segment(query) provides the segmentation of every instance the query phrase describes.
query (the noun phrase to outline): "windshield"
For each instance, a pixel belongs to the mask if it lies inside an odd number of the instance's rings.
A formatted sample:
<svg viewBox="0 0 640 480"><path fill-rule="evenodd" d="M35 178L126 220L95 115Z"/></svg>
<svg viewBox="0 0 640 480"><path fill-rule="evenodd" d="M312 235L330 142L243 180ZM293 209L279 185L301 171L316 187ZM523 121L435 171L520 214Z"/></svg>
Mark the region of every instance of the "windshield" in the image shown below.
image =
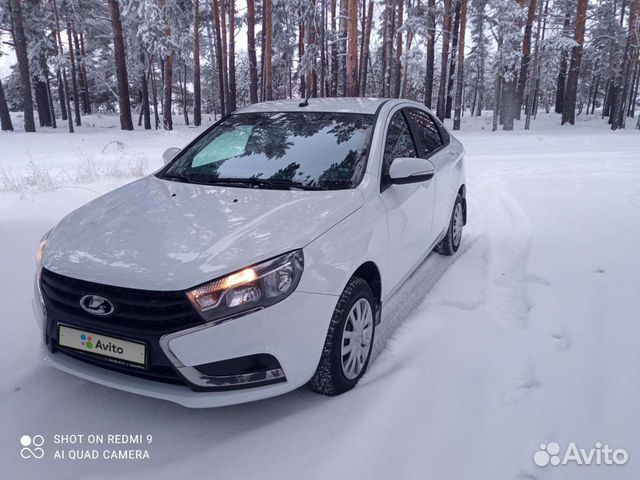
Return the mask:
<svg viewBox="0 0 640 480"><path fill-rule="evenodd" d="M366 163L366 146L374 120L374 115L341 113L293 112L236 114L218 124L181 153L179 157L159 174L159 178L193 183L218 184L264 188L346 189L355 187L362 177Z"/></svg>

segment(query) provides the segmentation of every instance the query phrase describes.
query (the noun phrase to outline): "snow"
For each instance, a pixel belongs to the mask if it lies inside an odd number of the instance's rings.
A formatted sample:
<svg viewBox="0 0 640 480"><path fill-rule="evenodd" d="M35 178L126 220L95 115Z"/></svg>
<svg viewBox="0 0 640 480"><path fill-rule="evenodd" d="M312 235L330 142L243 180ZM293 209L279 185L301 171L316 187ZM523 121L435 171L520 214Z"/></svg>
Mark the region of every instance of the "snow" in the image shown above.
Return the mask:
<svg viewBox="0 0 640 480"><path fill-rule="evenodd" d="M251 404L210 410L189 410L172 404L105 388L39 365L38 356L39 333L31 315L30 304L35 249L40 236L69 211L145 171L150 172L161 165L160 155L166 147L183 145L200 130L179 126L175 132L120 132L115 117L94 117L73 136L65 132L27 134L20 132L0 134L0 186L0 223L0 308L2 321L0 411L2 422L0 461L7 478L190 478L197 475L218 478L361 478L436 479L638 478L640 443L640 379L637 373L640 362L639 281L640 134L635 130L611 132L600 118L581 119L575 127L560 127L556 116L541 116L530 131L490 132L490 117L465 119L459 136L467 151L469 219L460 253L451 259L432 254L385 311L374 363L355 391L329 399L301 389L285 396ZM53 434L153 434L149 460L53 460L55 447ZM625 466L577 465L537 467L532 459L540 444L553 441L590 450L598 441L630 453ZM19 437L24 434L43 434L46 454L42 460L20 458ZM87 158L96 166L91 174Z"/></svg>

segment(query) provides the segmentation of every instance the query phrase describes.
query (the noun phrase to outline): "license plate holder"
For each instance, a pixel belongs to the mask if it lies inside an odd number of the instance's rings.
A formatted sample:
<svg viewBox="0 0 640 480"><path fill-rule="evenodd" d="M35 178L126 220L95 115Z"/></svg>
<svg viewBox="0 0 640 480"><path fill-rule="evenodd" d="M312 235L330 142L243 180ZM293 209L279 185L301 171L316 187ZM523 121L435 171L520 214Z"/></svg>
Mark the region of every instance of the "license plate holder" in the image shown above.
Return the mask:
<svg viewBox="0 0 640 480"><path fill-rule="evenodd" d="M69 326L62 324L58 324L58 345L67 348L97 357L106 360L121 364L131 365L140 368L146 368L147 347L145 343L127 340L120 338L101 334L90 331Z"/></svg>

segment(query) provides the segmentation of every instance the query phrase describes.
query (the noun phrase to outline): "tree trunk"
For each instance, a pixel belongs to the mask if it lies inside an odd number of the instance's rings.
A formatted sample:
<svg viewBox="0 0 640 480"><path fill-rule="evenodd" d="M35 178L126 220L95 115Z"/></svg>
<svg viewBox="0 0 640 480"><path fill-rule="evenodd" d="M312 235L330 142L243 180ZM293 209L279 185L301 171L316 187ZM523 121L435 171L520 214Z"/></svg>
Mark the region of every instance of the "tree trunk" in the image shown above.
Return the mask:
<svg viewBox="0 0 640 480"><path fill-rule="evenodd" d="M61 116L62 120L65 121L68 119L66 105L65 92L63 83L62 79L62 75L60 70L56 73L56 77L58 84L58 99L60 104ZM58 44L56 42L56 47Z"/></svg>
<svg viewBox="0 0 640 480"><path fill-rule="evenodd" d="M14 47L18 64L18 69L20 74L24 116L24 124L26 132L36 132L35 125L31 87L31 77L29 67L28 47L24 30L23 19L21 8L21 0L10 0L11 14L12 18Z"/></svg>
<svg viewBox="0 0 640 480"><path fill-rule="evenodd" d="M178 68L178 76L183 114L185 125L189 126L189 120L187 104L186 76L186 63L183 67L184 73L184 82L183 80L183 76L181 72L180 68Z"/></svg>
<svg viewBox="0 0 640 480"><path fill-rule="evenodd" d="M256 54L255 35L255 0L247 0L247 39L249 63L250 82L249 86L250 102L253 103L258 103L257 66Z"/></svg>
<svg viewBox="0 0 640 480"><path fill-rule="evenodd" d="M120 121L122 130L133 130L129 94L129 88L126 65L124 40L118 0L108 0L113 36L116 67L116 73L118 85L118 94Z"/></svg>
<svg viewBox="0 0 640 480"><path fill-rule="evenodd" d="M77 78L77 71L75 53L72 38L72 31L71 22L69 16L69 11L65 0L63 4L66 20L66 24L68 48L71 69L72 87L74 102L75 125L80 127L81 122L79 96L79 92Z"/></svg>
<svg viewBox="0 0 640 480"><path fill-rule="evenodd" d="M638 56L638 50L640 22L640 0L635 0L630 5L628 34L622 63L620 70L619 80L615 86L616 91L612 114L611 129L614 130L625 127L625 120L626 104L629 94L629 90L633 87L632 76Z"/></svg>
<svg viewBox="0 0 640 480"><path fill-rule="evenodd" d="M436 34L435 29L436 22L435 17L435 0L428 0L427 9L427 28L428 34L426 54L426 69L425 92L425 96L424 103L428 108L432 108L433 83L434 79L435 47L435 38Z"/></svg>
<svg viewBox="0 0 640 480"><path fill-rule="evenodd" d="M272 13L273 7L272 0L264 0L265 37L263 49L264 49L264 73L265 95L266 101L273 100L272 69L272 52L273 44L272 46L273 32Z"/></svg>
<svg viewBox="0 0 640 480"><path fill-rule="evenodd" d="M455 0L454 18L452 34L451 58L450 58L448 79L447 88L447 93L445 111L445 118L451 118L451 112L453 103L454 85L454 81L456 77L457 52L460 20L461 0Z"/></svg>
<svg viewBox="0 0 640 480"><path fill-rule="evenodd" d="M346 73L347 77L346 96L353 97L358 96L357 61L358 27L357 23L358 19L358 0L347 0L348 4L348 40Z"/></svg>
<svg viewBox="0 0 640 480"><path fill-rule="evenodd" d="M445 117L448 74L449 47L452 22L452 7L451 0L444 0L444 14L442 40L443 43L441 57L441 66L440 81L438 93L436 116L442 121Z"/></svg>
<svg viewBox="0 0 640 480"><path fill-rule="evenodd" d="M362 74L360 81L361 96L366 96L367 81L368 67L370 56L370 41L372 28L373 18L373 12L374 4L373 0L369 0L368 6L366 26L365 34L364 39L364 57L362 61L363 65L362 70Z"/></svg>
<svg viewBox="0 0 640 480"><path fill-rule="evenodd" d="M8 107L6 101L2 84L0 79L0 126L1 130L6 131L13 131L13 127Z"/></svg>
<svg viewBox="0 0 640 480"><path fill-rule="evenodd" d="M562 119L561 124L569 123L573 125L575 122L575 115L578 78L580 69L584 39L586 18L588 4L588 0L578 0L575 32L574 39L577 45L572 48L571 58L563 106Z"/></svg>
<svg viewBox="0 0 640 480"><path fill-rule="evenodd" d="M86 66L84 60L86 57L84 43L84 34L81 32L79 36L80 44L80 51L82 56L81 69L83 80L83 108L85 114L91 114L92 110L90 101L89 86L87 71Z"/></svg>
<svg viewBox="0 0 640 480"><path fill-rule="evenodd" d="M600 84L600 77L599 74L596 78L596 81L594 89L594 94L592 100L591 108L591 112L589 112L593 115L594 113L597 101L598 92Z"/></svg>
<svg viewBox="0 0 640 480"><path fill-rule="evenodd" d="M636 60L636 66L633 85L635 86L631 90L629 100L629 106L627 116L632 118L635 116L635 112L636 100L638 96L638 93L640 81L640 60Z"/></svg>
<svg viewBox="0 0 640 480"><path fill-rule="evenodd" d="M265 87L265 50L264 46L266 41L266 0L263 0L261 12L262 12L262 26L260 35L261 37L261 44L260 67L260 94L259 96L261 101L265 101L266 96Z"/></svg>
<svg viewBox="0 0 640 480"><path fill-rule="evenodd" d="M306 72L306 76L305 85L307 96L318 97L317 83L316 62L315 58L312 58L311 67ZM306 37L306 44L310 46L315 46L316 42L316 30L315 11L310 15L308 16L304 30Z"/></svg>
<svg viewBox="0 0 640 480"><path fill-rule="evenodd" d="M173 130L172 115L172 105L173 83L173 70L174 54L172 50L164 61L164 90L163 119L163 125L165 130Z"/></svg>
<svg viewBox="0 0 640 480"><path fill-rule="evenodd" d="M227 109L227 113L231 113L233 111L231 107L229 85L229 72L228 67L229 61L228 54L227 33L226 0L219 0L220 13L219 11L220 18L222 57L223 61L222 65L224 85L224 94L226 101Z"/></svg>
<svg viewBox="0 0 640 480"><path fill-rule="evenodd" d="M362 0L362 9L360 13L360 34L358 60L358 69L357 73L358 85L358 95L361 95L361 91L362 89L361 85L363 74L363 70L365 65L364 61L365 61L364 55L365 49L365 41L367 25L367 0Z"/></svg>
<svg viewBox="0 0 640 480"><path fill-rule="evenodd" d="M454 115L453 130L459 130L460 127L464 85L464 58L465 38L467 15L467 0L459 0L460 4L460 16L458 53L457 55L458 61L455 100L455 108Z"/></svg>
<svg viewBox="0 0 640 480"><path fill-rule="evenodd" d="M306 39L305 32L305 22L303 18L299 23L298 48L298 73L300 81L300 85L299 89L301 97L305 98L307 97L306 84L306 80L305 75L302 69L305 50L305 43Z"/></svg>
<svg viewBox="0 0 640 480"><path fill-rule="evenodd" d="M69 90L67 80L66 68L62 67L62 72L58 71L60 105L64 105L63 112L63 119L68 120L68 128L70 133L74 132L73 122L71 116L71 111ZM56 0L52 1L56 31L57 46L56 49L61 58L63 55L63 47L61 35L61 31L58 8Z"/></svg>
<svg viewBox="0 0 640 480"><path fill-rule="evenodd" d="M349 0L340 0L339 32L338 43L339 48L338 65L338 75L339 91L342 97L346 95L346 80L347 46L348 28L347 24L348 10L348 6Z"/></svg>
<svg viewBox="0 0 640 480"><path fill-rule="evenodd" d="M515 112L514 105L516 98L516 80L515 78L510 81L502 80L502 104L501 117L503 125L503 130L510 131L514 129L514 120Z"/></svg>
<svg viewBox="0 0 640 480"><path fill-rule="evenodd" d="M86 100L84 95L85 89L83 73L82 69L82 65L84 62L84 57L81 52L80 47L79 37L76 31L74 29L72 33L73 37L75 51L77 67L77 79L79 100L82 100L83 112L86 116L87 113L86 108Z"/></svg>
<svg viewBox="0 0 640 480"><path fill-rule="evenodd" d="M154 124L156 130L160 128L160 124L158 102L158 96L156 78L156 73L153 56L150 61L150 67L152 91L152 95L154 106Z"/></svg>
<svg viewBox="0 0 640 480"><path fill-rule="evenodd" d="M231 112L236 110L237 96L236 79L235 56L235 0L229 0L229 13L228 11L229 19L229 64L228 68L229 84L229 111Z"/></svg>
<svg viewBox="0 0 640 480"><path fill-rule="evenodd" d="M167 55L163 61L161 61L163 93L163 105L162 109L163 117L163 126L165 130L173 130L172 111L173 85L173 74L174 52L170 46ZM168 40L171 36L171 32L168 20L165 15L164 22L164 35Z"/></svg>
<svg viewBox="0 0 640 480"><path fill-rule="evenodd" d="M216 60L218 71L219 92L221 109L221 115L224 117L227 113L225 90L224 70L223 67L226 61L222 52L222 38L218 0L213 0L213 12L215 36Z"/></svg>
<svg viewBox="0 0 640 480"><path fill-rule="evenodd" d="M194 75L193 86L194 90L193 109L193 120L194 126L201 126L201 79L200 56L200 10L199 6L200 0L194 0L194 69Z"/></svg>
<svg viewBox="0 0 640 480"><path fill-rule="evenodd" d="M320 49L320 97L326 97L327 88L326 81L326 2L321 2L320 39L321 46Z"/></svg>
<svg viewBox="0 0 640 480"><path fill-rule="evenodd" d="M45 80L47 91L47 97L49 110L50 114L51 124L52 128L57 128L57 125L54 105L48 69L45 72Z"/></svg>
<svg viewBox="0 0 640 480"><path fill-rule="evenodd" d="M51 126L51 120L46 83L42 80L34 76L33 82L36 106L38 114L39 123L40 127Z"/></svg>
<svg viewBox="0 0 640 480"><path fill-rule="evenodd" d="M147 73L145 66L146 66L146 60L146 56L144 52L145 51L141 51L141 74L140 78L141 84L141 93L142 97L141 106L141 113L143 117L144 123L144 129L147 130L151 129L150 106L149 102L148 79L151 71L150 66Z"/></svg>
<svg viewBox="0 0 640 480"><path fill-rule="evenodd" d="M559 70L557 81L555 104L555 113L563 113L563 104L565 96L566 79L567 71L567 53L563 50L560 57ZM564 18L563 30L562 33L565 37L569 37L570 17L570 12L568 6Z"/></svg>
<svg viewBox="0 0 640 480"><path fill-rule="evenodd" d="M543 2L540 0L537 6L538 11L537 14L537 24L533 70L531 75L530 90L527 101L525 125L525 130L530 130L530 125L531 117L535 108L535 104L537 100L539 79L540 77L541 38L542 24ZM535 88L531 89L531 85L535 85Z"/></svg>
<svg viewBox="0 0 640 480"><path fill-rule="evenodd" d="M502 81L501 76L499 70L495 76L495 82L494 102L492 116L492 131L496 131L498 127L498 121L499 113L501 102L501 91ZM502 48L501 47L500 42L498 42L498 49Z"/></svg>
<svg viewBox="0 0 640 480"><path fill-rule="evenodd" d="M404 12L403 10L404 0L397 0L398 8L396 22L397 25L395 29L396 39L396 45L395 56L393 66L393 95L395 98L399 98L401 93L402 71L401 60L403 48L403 42L402 31Z"/></svg>
<svg viewBox="0 0 640 480"><path fill-rule="evenodd" d="M521 111L524 99L524 94L529 72L529 65L531 61L531 43L533 20L534 22L536 7L536 0L529 0L527 15L523 38L522 53L520 71L518 76L517 95L515 107L515 111L516 119L520 120Z"/></svg>
<svg viewBox="0 0 640 480"><path fill-rule="evenodd" d="M338 71L339 67L338 60L338 42L334 41L331 46L331 81L330 79L331 86L331 90L330 95L334 97L337 96L338 82ZM331 29L334 34L336 33L336 26L337 0L331 0Z"/></svg>

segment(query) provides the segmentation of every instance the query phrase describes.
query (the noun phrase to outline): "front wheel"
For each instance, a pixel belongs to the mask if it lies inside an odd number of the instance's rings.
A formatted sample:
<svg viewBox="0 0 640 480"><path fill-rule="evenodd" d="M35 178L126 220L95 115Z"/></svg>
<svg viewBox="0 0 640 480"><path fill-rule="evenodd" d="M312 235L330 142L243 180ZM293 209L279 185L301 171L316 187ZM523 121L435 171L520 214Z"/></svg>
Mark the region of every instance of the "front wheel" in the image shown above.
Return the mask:
<svg viewBox="0 0 640 480"><path fill-rule="evenodd" d="M374 298L369 284L361 278L352 276L339 299L333 314L325 342L323 353L316 371L309 384L312 390L326 395L333 396L343 393L353 388L366 371L370 358L375 335Z"/></svg>
<svg viewBox="0 0 640 480"><path fill-rule="evenodd" d="M449 256L455 254L460 246L464 221L464 209L462 196L458 194L455 202L447 232L445 236L436 247L436 251L441 254Z"/></svg>

